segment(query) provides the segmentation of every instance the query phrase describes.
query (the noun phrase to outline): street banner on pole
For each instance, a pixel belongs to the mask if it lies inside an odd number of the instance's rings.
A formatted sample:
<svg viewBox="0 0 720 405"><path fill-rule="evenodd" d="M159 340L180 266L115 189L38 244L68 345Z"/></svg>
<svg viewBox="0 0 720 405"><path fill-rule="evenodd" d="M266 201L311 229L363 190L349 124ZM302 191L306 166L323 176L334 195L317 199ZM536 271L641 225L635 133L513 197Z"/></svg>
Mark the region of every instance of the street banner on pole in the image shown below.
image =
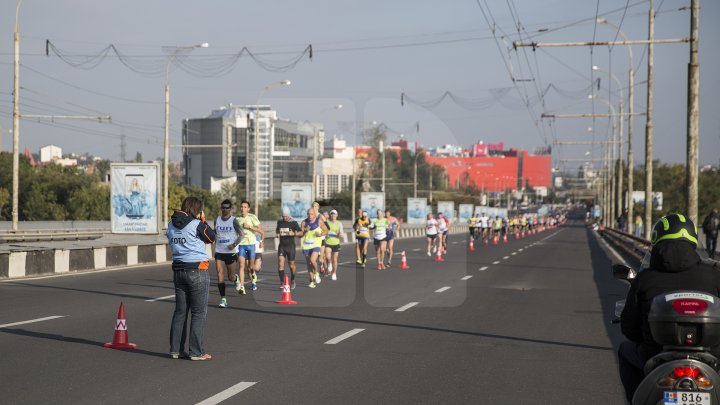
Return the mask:
<svg viewBox="0 0 720 405"><path fill-rule="evenodd" d="M424 224L427 210L427 198L407 198L407 224Z"/></svg>
<svg viewBox="0 0 720 405"><path fill-rule="evenodd" d="M361 207L364 211L368 212L368 218L377 218L377 210L380 209L385 210L385 196L383 192L361 192Z"/></svg>
<svg viewBox="0 0 720 405"><path fill-rule="evenodd" d="M159 202L160 168L158 163L112 163L110 168L111 188L111 233L133 233L146 234L157 233L160 228L159 219Z"/></svg>
<svg viewBox="0 0 720 405"><path fill-rule="evenodd" d="M301 219L306 217L308 209L312 206L313 184L309 182L307 183L282 183L281 188L281 204L283 208L286 207L290 210L291 217L295 219Z"/></svg>

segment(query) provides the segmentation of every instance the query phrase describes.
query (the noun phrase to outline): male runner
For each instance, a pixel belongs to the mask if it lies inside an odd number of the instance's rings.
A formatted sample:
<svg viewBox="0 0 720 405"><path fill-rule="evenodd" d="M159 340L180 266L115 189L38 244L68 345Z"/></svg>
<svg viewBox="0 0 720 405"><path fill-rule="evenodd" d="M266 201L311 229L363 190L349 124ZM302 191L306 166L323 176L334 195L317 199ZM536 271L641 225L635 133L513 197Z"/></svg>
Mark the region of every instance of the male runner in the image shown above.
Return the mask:
<svg viewBox="0 0 720 405"><path fill-rule="evenodd" d="M236 277L236 289L240 294L245 295L244 283L246 262L249 275L251 279L251 285L253 290L257 289L256 283L257 277L254 272L255 262L255 247L257 242L256 235L262 232L262 227L257 217L253 214L249 214L250 204L247 200L243 200L240 205L241 209L241 216L236 218L244 231L239 246L239 277Z"/></svg>
<svg viewBox="0 0 720 405"><path fill-rule="evenodd" d="M284 269L285 263L287 260L291 273L291 290L296 287L295 279L296 273L296 264L295 257L296 251L295 238L301 231L299 224L291 218L289 207L283 207L282 218L277 221L276 230L276 234L279 239L278 252L278 273L280 278L281 286L284 282L285 274Z"/></svg>
<svg viewBox="0 0 720 405"><path fill-rule="evenodd" d="M215 251L215 260L217 275L217 282L218 288L221 298L219 305L220 308L227 308L226 289L224 275L226 272L229 281L234 282L236 275L235 268L238 261L238 246L243 232L236 218L231 214L232 202L228 199L224 199L221 204L221 215L216 218L215 225L216 241L214 245Z"/></svg>

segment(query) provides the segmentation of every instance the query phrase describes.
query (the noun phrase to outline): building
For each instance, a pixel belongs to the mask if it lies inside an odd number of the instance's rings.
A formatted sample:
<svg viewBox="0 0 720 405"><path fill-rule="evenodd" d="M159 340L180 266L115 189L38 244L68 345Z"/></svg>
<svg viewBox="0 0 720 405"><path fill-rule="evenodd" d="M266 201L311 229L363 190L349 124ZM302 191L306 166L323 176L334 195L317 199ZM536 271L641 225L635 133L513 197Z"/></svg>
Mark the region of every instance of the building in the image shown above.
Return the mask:
<svg viewBox="0 0 720 405"><path fill-rule="evenodd" d="M354 148L347 145L346 141L334 137L324 143L323 157L320 164L321 166L318 172L317 184L318 188L317 193L319 199L327 199L332 197L337 193L351 189L352 184L354 153Z"/></svg>
<svg viewBox="0 0 720 405"><path fill-rule="evenodd" d="M62 159L62 150L60 147L53 145L47 145L40 148L40 163L48 163L55 159Z"/></svg>
<svg viewBox="0 0 720 405"><path fill-rule="evenodd" d="M277 118L277 112L266 105L228 106L212 111L208 117L185 120L183 128L183 159L185 170L185 183L216 192L225 184L238 182L249 200L254 200L257 187L259 200L280 198L282 182L312 182L312 170L313 138L320 144L325 135L321 124L306 122L301 123ZM256 123L259 143L255 141Z"/></svg>

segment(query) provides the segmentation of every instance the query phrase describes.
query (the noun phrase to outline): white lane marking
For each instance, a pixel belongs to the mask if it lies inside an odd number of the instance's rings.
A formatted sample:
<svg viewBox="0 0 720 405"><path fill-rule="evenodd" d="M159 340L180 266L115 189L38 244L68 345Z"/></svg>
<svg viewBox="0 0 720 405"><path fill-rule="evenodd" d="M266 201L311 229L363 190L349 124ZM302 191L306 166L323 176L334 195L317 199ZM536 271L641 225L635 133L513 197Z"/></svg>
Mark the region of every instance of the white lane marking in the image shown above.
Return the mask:
<svg viewBox="0 0 720 405"><path fill-rule="evenodd" d="M0 328L4 328L9 327L26 324L38 322L55 319L65 317L63 316L49 316L47 317L39 318L31 320L24 321L6 324L0 325Z"/></svg>
<svg viewBox="0 0 720 405"><path fill-rule="evenodd" d="M349 261L345 262L341 262L337 264L339 265L344 265L353 264L356 262L352 261Z"/></svg>
<svg viewBox="0 0 720 405"><path fill-rule="evenodd" d="M408 309L419 304L419 302L411 302L395 310L397 312L403 312Z"/></svg>
<svg viewBox="0 0 720 405"><path fill-rule="evenodd" d="M488 269L488 266L484 266L480 268L479 271L484 271Z"/></svg>
<svg viewBox="0 0 720 405"><path fill-rule="evenodd" d="M214 405L228 399L246 389L256 384L256 382L241 382L213 396L202 401L197 403L196 405Z"/></svg>
<svg viewBox="0 0 720 405"><path fill-rule="evenodd" d="M505 256L504 255L503 260L505 260L509 259L509 256Z"/></svg>
<svg viewBox="0 0 720 405"><path fill-rule="evenodd" d="M494 261L492 264L496 265L500 263L500 261Z"/></svg>
<svg viewBox="0 0 720 405"><path fill-rule="evenodd" d="M309 272L306 270L301 271L297 272L297 274L306 274Z"/></svg>
<svg viewBox="0 0 720 405"><path fill-rule="evenodd" d="M419 248L415 248L417 249L412 249L412 251L418 251L422 250Z"/></svg>
<svg viewBox="0 0 720 405"><path fill-rule="evenodd" d="M452 287L448 286L444 286L446 287L443 287L435 291L435 293L441 293L445 291L450 289Z"/></svg>
<svg viewBox="0 0 720 405"><path fill-rule="evenodd" d="M513 255L513 256L517 254L516 252L512 252L511 255Z"/></svg>
<svg viewBox="0 0 720 405"><path fill-rule="evenodd" d="M156 298L144 300L147 302L154 302L168 299L176 297L175 296L174 294L172 295Z"/></svg>
<svg viewBox="0 0 720 405"><path fill-rule="evenodd" d="M520 248L519 247L518 252L522 252L523 250L524 249Z"/></svg>
<svg viewBox="0 0 720 405"><path fill-rule="evenodd" d="M605 241L604 238L598 238L604 245L605 247L611 251L616 259L621 263L627 265L624 259L618 254L616 250Z"/></svg>
<svg viewBox="0 0 720 405"><path fill-rule="evenodd" d="M452 244L457 244L458 242L457 241L453 241Z"/></svg>
<svg viewBox="0 0 720 405"><path fill-rule="evenodd" d="M354 329L347 332L327 341L323 344L333 345L338 343L359 333L365 330L366 329L362 329L358 328L359 329Z"/></svg>
<svg viewBox="0 0 720 405"><path fill-rule="evenodd" d="M472 275L468 275L463 277L460 279L464 281L469 279L473 277Z"/></svg>

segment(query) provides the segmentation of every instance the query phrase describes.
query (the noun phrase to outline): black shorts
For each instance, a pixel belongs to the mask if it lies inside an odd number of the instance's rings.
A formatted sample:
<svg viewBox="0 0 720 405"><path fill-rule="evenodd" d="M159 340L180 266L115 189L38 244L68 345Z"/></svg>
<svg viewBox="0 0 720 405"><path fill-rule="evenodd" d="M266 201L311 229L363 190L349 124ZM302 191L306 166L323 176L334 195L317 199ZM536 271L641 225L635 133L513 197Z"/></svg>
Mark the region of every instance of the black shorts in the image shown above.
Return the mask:
<svg viewBox="0 0 720 405"><path fill-rule="evenodd" d="M427 238L433 240L435 240L437 238L437 234L426 234Z"/></svg>
<svg viewBox="0 0 720 405"><path fill-rule="evenodd" d="M217 260L222 261L227 265L237 262L238 258L238 257L237 253L218 253L216 252L214 257L216 261Z"/></svg>
<svg viewBox="0 0 720 405"><path fill-rule="evenodd" d="M337 245L327 245L324 247L331 249L332 252L335 253L340 251L340 246L339 244Z"/></svg>
<svg viewBox="0 0 720 405"><path fill-rule="evenodd" d="M385 242L388 240L386 239L374 239L374 245L376 246L378 246L382 243L380 242Z"/></svg>
<svg viewBox="0 0 720 405"><path fill-rule="evenodd" d="M278 256L287 257L285 258L289 261L295 261L296 249L295 245L286 245L280 244L278 247Z"/></svg>

